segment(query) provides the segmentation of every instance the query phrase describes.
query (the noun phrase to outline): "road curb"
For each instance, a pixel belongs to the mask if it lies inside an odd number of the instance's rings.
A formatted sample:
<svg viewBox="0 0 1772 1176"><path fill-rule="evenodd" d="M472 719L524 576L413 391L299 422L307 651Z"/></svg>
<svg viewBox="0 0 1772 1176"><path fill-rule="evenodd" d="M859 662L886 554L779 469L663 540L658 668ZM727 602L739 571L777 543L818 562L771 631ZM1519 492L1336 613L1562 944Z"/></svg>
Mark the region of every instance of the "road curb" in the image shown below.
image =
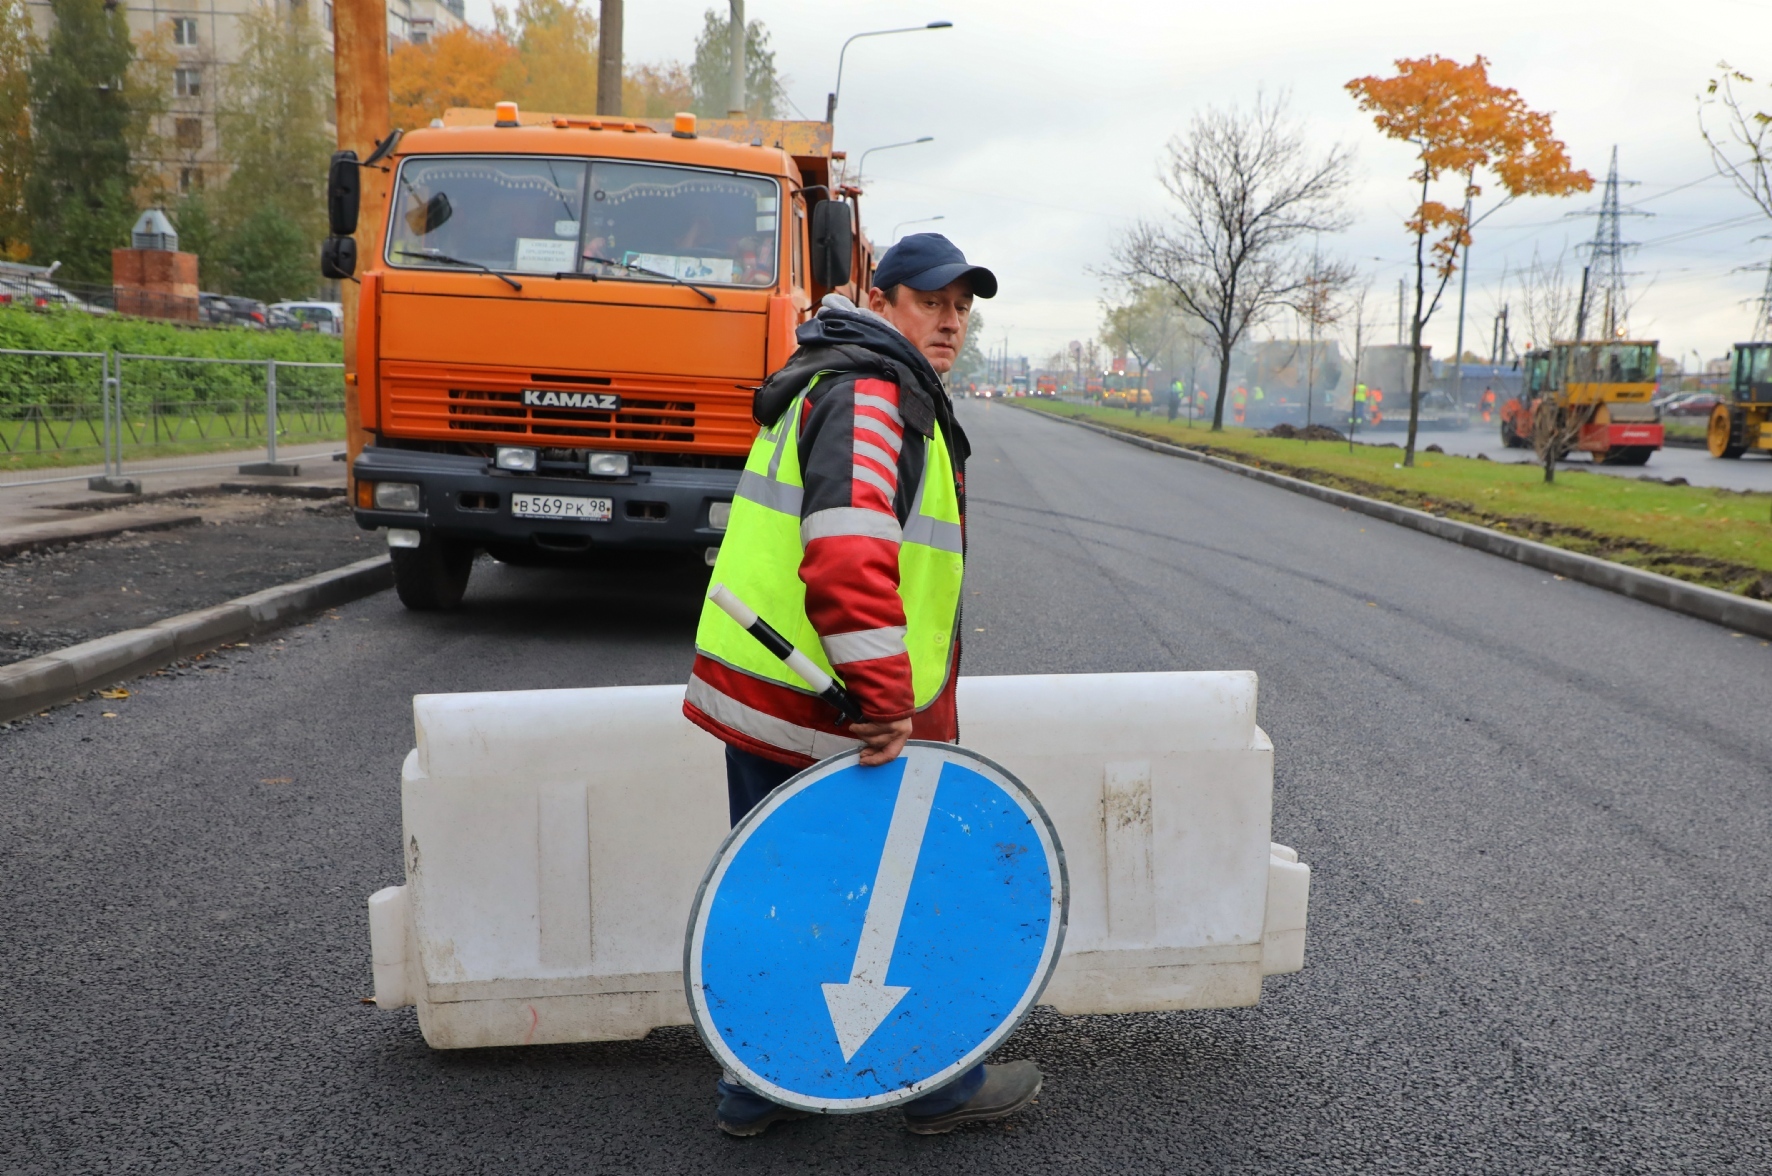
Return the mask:
<svg viewBox="0 0 1772 1176"><path fill-rule="evenodd" d="M201 516L196 513L121 521L98 520L76 519L25 524L0 535L0 559L28 551L65 546L116 537L127 532L155 532L200 524Z"/></svg>
<svg viewBox="0 0 1772 1176"><path fill-rule="evenodd" d="M1024 409L1044 418L1080 427L1142 448L1195 461L1533 567L1653 605L1759 637L1772 638L1772 605L1652 572L1506 534L1496 530L1332 488L1209 455L1090 422Z"/></svg>
<svg viewBox="0 0 1772 1176"><path fill-rule="evenodd" d="M265 631L321 609L346 603L391 587L393 579L389 556L379 555L350 565L155 623L147 627L120 632L0 668L0 722L26 716L89 691L114 684L220 645Z"/></svg>

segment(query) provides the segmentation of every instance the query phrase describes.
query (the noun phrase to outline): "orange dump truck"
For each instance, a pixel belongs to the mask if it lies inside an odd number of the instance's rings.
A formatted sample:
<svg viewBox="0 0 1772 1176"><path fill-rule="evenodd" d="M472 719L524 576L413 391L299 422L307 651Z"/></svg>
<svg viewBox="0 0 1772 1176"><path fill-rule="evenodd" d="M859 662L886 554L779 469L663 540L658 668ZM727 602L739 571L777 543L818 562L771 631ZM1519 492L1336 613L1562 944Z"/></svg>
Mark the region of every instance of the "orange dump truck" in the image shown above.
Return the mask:
<svg viewBox="0 0 1772 1176"><path fill-rule="evenodd" d="M385 205L363 204L362 266L328 242L328 272L356 271L361 284L354 373L365 444L353 465L358 525L387 530L399 596L409 608L449 608L459 602L479 550L511 564L581 564L601 552L717 549L755 428L750 415L752 391L795 347L794 331L826 293L865 290L873 259L859 226L855 189L833 187L827 123L603 119L529 114L503 103L496 111L454 110L436 127L406 133L378 164L391 170ZM335 164L328 200L335 234L356 175L356 163Z"/></svg>

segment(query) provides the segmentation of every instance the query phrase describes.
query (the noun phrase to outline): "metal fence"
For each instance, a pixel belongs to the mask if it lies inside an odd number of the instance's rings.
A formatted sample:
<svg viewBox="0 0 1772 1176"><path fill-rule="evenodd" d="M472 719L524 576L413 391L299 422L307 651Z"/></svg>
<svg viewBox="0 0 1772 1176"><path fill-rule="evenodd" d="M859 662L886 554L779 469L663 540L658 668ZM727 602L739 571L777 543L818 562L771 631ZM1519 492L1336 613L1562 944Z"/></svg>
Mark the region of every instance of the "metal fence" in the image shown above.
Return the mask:
<svg viewBox="0 0 1772 1176"><path fill-rule="evenodd" d="M342 364L165 356L120 352L0 351L0 487L82 480L94 474L221 468L239 463L245 451L262 449L264 461L278 462L280 445L338 441L344 434Z"/></svg>

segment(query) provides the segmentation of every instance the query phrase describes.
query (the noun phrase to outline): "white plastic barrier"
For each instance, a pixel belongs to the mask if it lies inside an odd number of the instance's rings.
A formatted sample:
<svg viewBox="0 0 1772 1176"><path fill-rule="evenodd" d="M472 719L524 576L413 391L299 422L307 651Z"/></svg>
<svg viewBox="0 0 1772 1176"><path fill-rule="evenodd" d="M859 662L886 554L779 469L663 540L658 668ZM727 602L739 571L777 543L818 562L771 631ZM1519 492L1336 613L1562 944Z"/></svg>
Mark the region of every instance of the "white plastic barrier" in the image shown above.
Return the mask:
<svg viewBox="0 0 1772 1176"><path fill-rule="evenodd" d="M417 746L405 762L402 788L407 884L382 890L368 900L376 999L383 1008L415 1004L426 1042L447 1048L638 1038L658 1026L689 1023L681 973L684 934L692 898L728 826L723 746L681 717L682 687L670 686L418 696L414 702ZM1010 769L1038 795L1062 837L1071 886L1069 926L1061 961L1041 1001L1069 1014L1244 1006L1258 1002L1263 976L1302 968L1310 870L1287 847L1270 844L1272 745L1255 723L1257 681L1247 672L961 678L958 689L964 744Z"/></svg>

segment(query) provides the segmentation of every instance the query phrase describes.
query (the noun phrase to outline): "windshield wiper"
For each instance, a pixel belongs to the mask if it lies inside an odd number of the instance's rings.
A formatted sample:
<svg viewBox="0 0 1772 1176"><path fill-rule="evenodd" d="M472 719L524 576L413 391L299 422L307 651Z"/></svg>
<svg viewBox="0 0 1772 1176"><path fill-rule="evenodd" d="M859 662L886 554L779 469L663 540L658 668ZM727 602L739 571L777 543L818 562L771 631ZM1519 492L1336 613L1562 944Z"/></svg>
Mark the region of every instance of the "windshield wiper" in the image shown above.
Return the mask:
<svg viewBox="0 0 1772 1176"><path fill-rule="evenodd" d="M491 275L508 285L514 290L520 292L523 288L519 282L480 263L434 252L397 249L396 253L406 256L421 258L427 260L471 268Z"/></svg>
<svg viewBox="0 0 1772 1176"><path fill-rule="evenodd" d="M712 304L716 304L716 298L710 293L682 278L628 263L586 254L582 256L584 260L654 277L682 285L692 290Z"/></svg>

